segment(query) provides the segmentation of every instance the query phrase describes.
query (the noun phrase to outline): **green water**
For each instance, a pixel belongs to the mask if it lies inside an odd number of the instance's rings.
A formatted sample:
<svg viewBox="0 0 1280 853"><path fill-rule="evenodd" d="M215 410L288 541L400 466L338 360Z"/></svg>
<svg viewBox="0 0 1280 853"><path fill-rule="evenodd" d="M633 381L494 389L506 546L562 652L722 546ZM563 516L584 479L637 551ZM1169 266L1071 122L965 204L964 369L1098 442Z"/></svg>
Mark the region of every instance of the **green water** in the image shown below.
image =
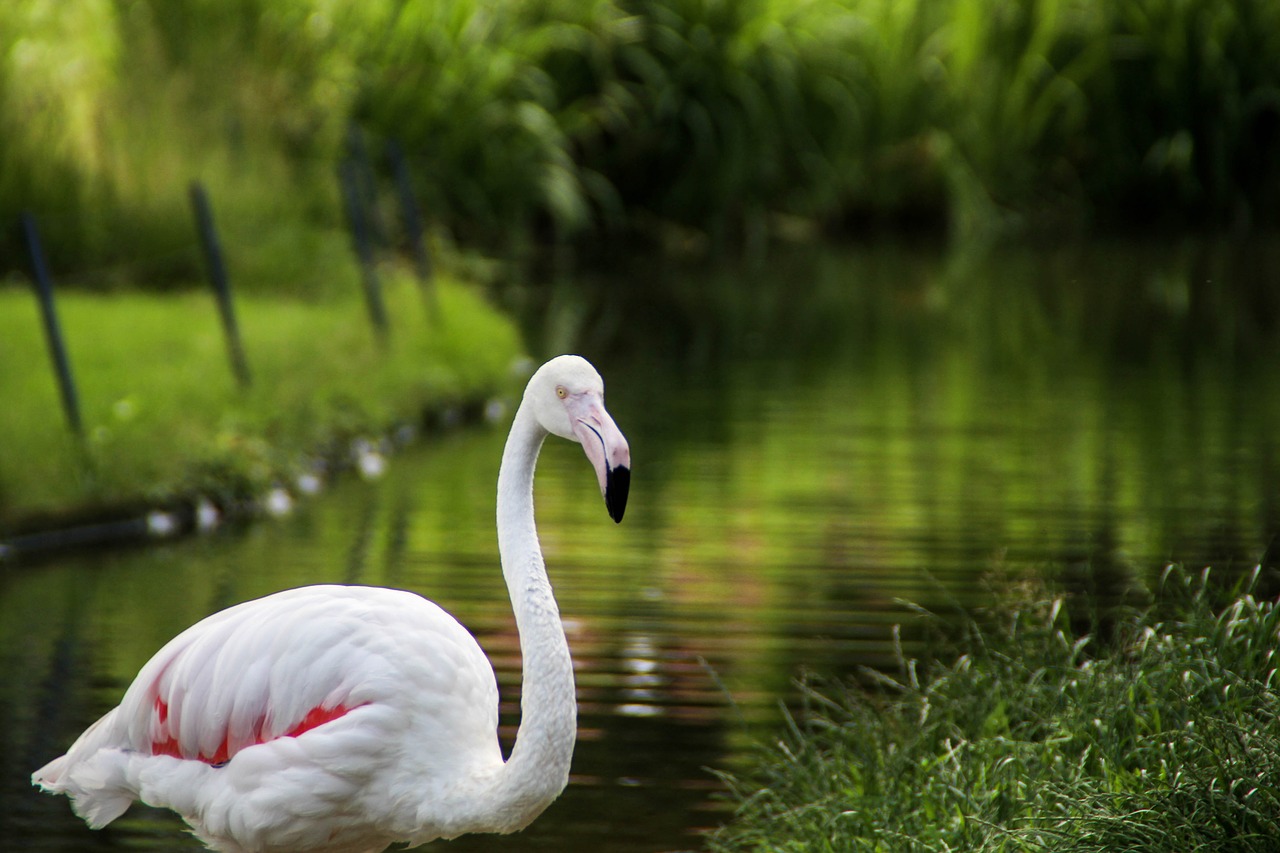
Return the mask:
<svg viewBox="0 0 1280 853"><path fill-rule="evenodd" d="M739 766L772 724L797 675L895 666L895 642L915 647L920 627L904 600L942 612L987 601L991 588L1036 577L1060 583L1083 614L1099 604L1140 600L1145 581L1169 560L1234 572L1257 564L1280 527L1277 306L1275 246L1152 245L1025 249L973 259L916 247L786 252L762 263L661 269L635 260L581 290L552 292L528 326L535 348L582 350L605 375L609 408L631 442L635 470L625 523L611 524L582 453L563 443L548 443L536 480L540 533L577 664L581 729L570 788L529 830L512 838L475 837L432 846L442 850L673 851L699 848L698 833L725 818L712 768ZM438 437L394 457L387 476L373 483L346 478L288 518L155 548L62 557L0 573L0 848L17 850L198 849L170 814L137 807L106 831L90 833L58 799L33 793L25 779L117 700L132 675L165 640L199 618L234 602L304 583L339 581L406 587L433 597L473 630L499 672L505 738L517 723L518 645L495 554L492 501L505 421Z"/></svg>

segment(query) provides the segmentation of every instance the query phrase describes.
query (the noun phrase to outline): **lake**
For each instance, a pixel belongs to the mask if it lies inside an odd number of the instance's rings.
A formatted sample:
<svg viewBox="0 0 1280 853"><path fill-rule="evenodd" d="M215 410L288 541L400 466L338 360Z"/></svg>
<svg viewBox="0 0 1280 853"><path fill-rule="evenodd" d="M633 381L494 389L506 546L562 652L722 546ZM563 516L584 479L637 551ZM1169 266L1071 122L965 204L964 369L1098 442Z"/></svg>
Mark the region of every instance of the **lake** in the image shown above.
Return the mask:
<svg viewBox="0 0 1280 853"><path fill-rule="evenodd" d="M868 668L894 673L928 633L920 608L947 616L982 606L1011 584L1053 584L1083 620L1113 604L1139 603L1163 565L1212 566L1226 578L1264 562L1273 576L1280 519L1280 394L1274 393L1280 357L1280 247L1275 242L1155 242L1041 247L963 254L909 244L842 249L795 247L749 263L670 265L639 257L524 295L531 347L544 355L571 348L591 357L606 378L608 406L633 447L633 480L626 520L612 524L581 452L553 438L543 453L535 489L540 533L577 666L581 730L570 788L530 829L513 837L473 837L430 846L443 851L678 851L699 849L701 834L728 816L714 769L741 767L795 697L799 676L857 676ZM167 639L209 612L280 589L315 582L369 583L420 590L469 625L499 671L505 743L518 720L518 643L496 556L492 501L508 411L496 423L436 435L393 457L386 476L369 483L349 475L286 518L156 547L71 555L4 569L0 581L0 848L39 851L199 849L169 813L137 806L104 832L89 832L61 799L36 794L27 777L118 699L134 673Z"/></svg>

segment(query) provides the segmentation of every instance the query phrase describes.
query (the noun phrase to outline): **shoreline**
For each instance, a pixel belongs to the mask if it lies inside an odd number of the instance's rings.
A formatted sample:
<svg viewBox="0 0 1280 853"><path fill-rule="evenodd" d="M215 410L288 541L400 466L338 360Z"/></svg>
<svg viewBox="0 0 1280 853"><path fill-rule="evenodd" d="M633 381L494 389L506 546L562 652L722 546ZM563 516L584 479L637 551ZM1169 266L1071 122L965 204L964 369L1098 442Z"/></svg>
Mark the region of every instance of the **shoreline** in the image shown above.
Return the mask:
<svg viewBox="0 0 1280 853"><path fill-rule="evenodd" d="M122 548L174 541L291 515L298 503L321 496L333 481L355 475L371 481L379 479L398 453L445 432L467 428L492 420L496 397L480 397L460 404L431 406L424 410L417 424L403 423L375 436L358 436L345 444L314 453L292 471L282 473L271 486L244 497L218 498L198 489L151 503L140 499L93 507L73 507L18 521L9 535L0 536L0 566L32 565L67 554L99 548Z"/></svg>
<svg viewBox="0 0 1280 853"><path fill-rule="evenodd" d="M402 278L384 288L393 323L383 339L369 334L355 297L328 303L249 299L241 316L256 376L252 387L238 389L226 372L220 338L206 301L196 295L121 294L107 297L69 292L62 298L71 359L78 372L85 426L79 435L60 422L54 387L32 309L16 291L1 288L0 335L6 342L6 369L0 372L0 399L7 401L0 432L0 566L77 548L163 539L272 514L319 490L326 479L352 469L373 472L390 452L434 432L483 419L488 402L510 392L514 376L525 367L523 344L512 320L488 302L477 286L443 281L440 312L427 309L413 280Z"/></svg>

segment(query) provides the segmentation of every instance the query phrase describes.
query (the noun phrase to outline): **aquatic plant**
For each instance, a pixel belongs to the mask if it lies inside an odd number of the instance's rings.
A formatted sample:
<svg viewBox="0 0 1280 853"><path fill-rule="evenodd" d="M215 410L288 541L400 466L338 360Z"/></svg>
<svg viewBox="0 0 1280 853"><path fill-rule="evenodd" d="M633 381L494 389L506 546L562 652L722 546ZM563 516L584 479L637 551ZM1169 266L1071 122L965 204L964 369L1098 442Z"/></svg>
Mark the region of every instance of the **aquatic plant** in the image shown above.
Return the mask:
<svg viewBox="0 0 1280 853"><path fill-rule="evenodd" d="M1124 619L1112 644L1071 631L1062 598L1014 599L998 612L968 622L961 653L949 659L901 660L897 674L874 674L875 689L837 684L808 683L804 709L775 744L762 748L758 768L727 778L738 806L733 820L711 839L714 851L777 850L1061 850L1099 852L1109 850L1270 850L1280 830L1280 701L1276 654L1280 606L1262 598L1256 570L1225 599L1209 571L1192 575L1172 566L1163 577L1153 605Z"/></svg>

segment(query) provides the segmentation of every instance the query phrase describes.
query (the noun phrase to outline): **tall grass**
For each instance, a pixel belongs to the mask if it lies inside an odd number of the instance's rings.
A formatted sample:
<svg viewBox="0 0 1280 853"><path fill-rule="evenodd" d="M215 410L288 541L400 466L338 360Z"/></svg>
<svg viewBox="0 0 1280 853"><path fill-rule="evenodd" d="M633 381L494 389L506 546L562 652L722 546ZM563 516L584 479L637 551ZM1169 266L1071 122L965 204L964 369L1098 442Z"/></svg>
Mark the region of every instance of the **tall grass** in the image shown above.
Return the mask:
<svg viewBox="0 0 1280 853"><path fill-rule="evenodd" d="M590 205L615 206L608 183L574 162L570 140L573 117L560 109L564 93L543 67L553 54L563 50L579 61L589 61L594 36L589 29L590 5L577 19L543 19L536 8L514 3L476 3L465 0L411 0L377 4L376 24L367 18L371 6L362 7L353 25L365 25L369 43L366 65L370 74L356 114L383 137L401 139L414 154L428 210L474 237L479 227L528 234L539 219L563 233L578 232L594 220Z"/></svg>
<svg viewBox="0 0 1280 853"><path fill-rule="evenodd" d="M1266 851L1280 838L1280 698L1276 653L1280 630L1280 605L1259 598L1256 573L1224 603L1208 572L1196 576L1170 569L1156 595L1157 604L1126 619L1113 646L1071 631L1060 599L1021 601L969 627L963 654L949 662L904 660L896 677L879 676L877 693L840 685L810 685L803 715L775 745L764 750L756 770L728 779L739 806L733 821L712 838L712 850L1090 851Z"/></svg>
<svg viewBox="0 0 1280 853"><path fill-rule="evenodd" d="M51 233L53 244L78 245L91 252L102 250L104 224L96 216L108 202L108 186L97 178L107 161L101 121L110 110L121 43L115 12L109 0L74 4L7 3L0 6L0 102L0 206L0 219L11 227L22 207L36 204L62 213ZM3 245L7 257L15 247L9 239Z"/></svg>
<svg viewBox="0 0 1280 853"><path fill-rule="evenodd" d="M332 178L348 124L358 121L379 141L397 139L410 154L424 208L442 231L492 247L545 239L592 241L605 233L689 229L716 237L754 239L790 216L842 231L873 223L945 225L961 236L1018 227L1175 223L1249 226L1280 218L1280 169L1271 153L1280 141L1280 5L1264 0L692 0L375 0L357 5L318 0L208 2L12 0L0 12L0 40L11 47L0 59L0 218L29 206L49 221L51 248L72 267L140 262L161 281L192 274L181 188L200 176L246 234L283 233L282 244L253 259L254 278L272 286L309 276L277 260L314 254L313 226L340 222Z"/></svg>
<svg viewBox="0 0 1280 853"><path fill-rule="evenodd" d="M1280 141L1280 63L1276 61L1280 28L1280 6L1261 0L1235 0L1223 4L1212 0L1128 0L1103 7L1112 63L1089 84L1088 92L1098 114L1108 119L1097 127L1090 158L1092 196L1115 199L1123 210L1169 208L1185 211L1197 221L1275 222L1278 202L1272 189L1280 183L1280 169L1271 153Z"/></svg>
<svg viewBox="0 0 1280 853"><path fill-rule="evenodd" d="M716 233L752 233L781 211L840 226L870 221L946 223L962 235L1012 225L1179 222L1246 224L1273 221L1280 201L1274 166L1265 154L1280 138L1280 7L1265 0L1032 0L945 0L597 0L588 4L452 2L400 4L389 34L365 60L374 73L361 98L363 114L384 133L406 133L431 175L423 184L439 196L440 210L468 213L476 224L550 220L561 234L656 220Z"/></svg>
<svg viewBox="0 0 1280 853"><path fill-rule="evenodd" d="M333 177L336 149L346 128L350 60L339 54L321 55L310 49L315 39L289 15L314 3L166 3L78 0L62 3L15 0L0 9L0 121L0 222L16 222L18 211L31 209L39 220L47 254L62 280L101 288L137 285L166 286L199 278L200 268L187 196L188 182L199 179L208 186L227 243L236 244L237 286L246 289L321 290L346 243L329 237L341 224ZM16 227L0 230L1 273L21 269L24 255Z"/></svg>

